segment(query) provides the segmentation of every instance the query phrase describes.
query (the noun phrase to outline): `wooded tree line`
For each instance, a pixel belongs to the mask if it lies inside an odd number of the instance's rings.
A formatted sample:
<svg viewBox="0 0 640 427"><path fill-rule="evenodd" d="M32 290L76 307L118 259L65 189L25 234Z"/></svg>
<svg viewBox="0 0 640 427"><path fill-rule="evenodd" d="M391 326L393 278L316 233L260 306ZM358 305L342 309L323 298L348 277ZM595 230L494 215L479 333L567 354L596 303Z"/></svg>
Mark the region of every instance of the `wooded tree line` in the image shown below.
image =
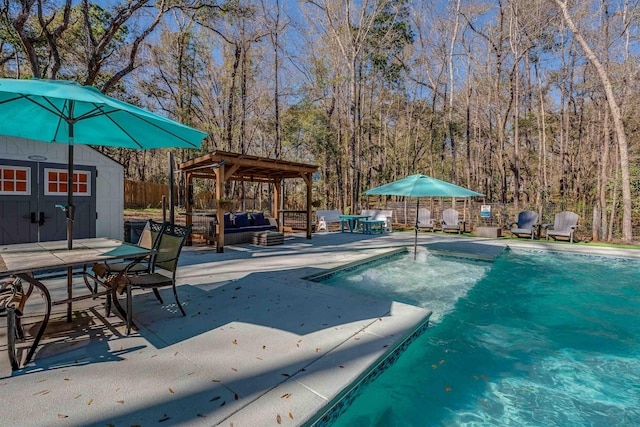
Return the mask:
<svg viewBox="0 0 640 427"><path fill-rule="evenodd" d="M419 0L304 0L294 3L281 0L175 1L116 0L99 5L85 0L3 0L0 24L0 72L3 77L68 79L98 86L103 92L155 111L210 133L200 150L177 150L176 159L185 160L216 149L319 164L320 177L313 192L325 208L361 208L365 189L419 172L485 193L489 202L512 204L514 213L528 208L546 214L548 205L578 212L583 224L590 224L594 239L632 241L632 225L640 227L639 114L636 108L638 92L640 4L626 0L571 1L565 0L465 0L424 2ZM166 183L166 153L99 148L125 166L127 179Z"/></svg>

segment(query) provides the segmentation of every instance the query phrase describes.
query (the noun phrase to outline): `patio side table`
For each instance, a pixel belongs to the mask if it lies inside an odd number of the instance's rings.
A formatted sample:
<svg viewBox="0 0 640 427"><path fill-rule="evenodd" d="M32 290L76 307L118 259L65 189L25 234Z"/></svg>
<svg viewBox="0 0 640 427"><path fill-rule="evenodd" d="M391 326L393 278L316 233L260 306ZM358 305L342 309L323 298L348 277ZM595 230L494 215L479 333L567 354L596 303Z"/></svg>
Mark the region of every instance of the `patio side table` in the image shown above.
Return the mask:
<svg viewBox="0 0 640 427"><path fill-rule="evenodd" d="M382 234L385 230L385 220L361 220L360 223L362 230L363 234L371 234L378 233Z"/></svg>

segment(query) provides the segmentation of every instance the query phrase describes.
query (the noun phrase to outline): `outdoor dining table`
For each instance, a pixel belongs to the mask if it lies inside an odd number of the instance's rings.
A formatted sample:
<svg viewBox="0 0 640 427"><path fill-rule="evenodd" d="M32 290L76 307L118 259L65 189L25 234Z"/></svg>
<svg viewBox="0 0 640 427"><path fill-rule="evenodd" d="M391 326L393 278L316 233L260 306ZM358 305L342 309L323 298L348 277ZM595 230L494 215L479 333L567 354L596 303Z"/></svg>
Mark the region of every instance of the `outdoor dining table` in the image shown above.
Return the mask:
<svg viewBox="0 0 640 427"><path fill-rule="evenodd" d="M74 240L72 249L67 248L67 241L55 241L17 244L0 246L0 276L13 276L29 283L39 290L45 300L46 310L43 321L27 354L24 365L30 361L43 335L50 317L52 306L67 304L67 321L71 321L72 303L81 300L111 294L113 303L120 314L126 319L126 313L118 302L115 286L109 286L86 269L87 265L123 258L138 260L152 254L154 250L108 238L89 238ZM46 279L66 276L68 272L61 274L62 269L83 266L81 273L90 292L79 296L73 296L72 286L67 285L67 294L65 299L52 301L49 288L53 286L61 286L60 281L45 283ZM89 284L88 277L104 286L105 290L99 291Z"/></svg>
<svg viewBox="0 0 640 427"><path fill-rule="evenodd" d="M340 215L341 225L341 232L345 233L344 232L344 225L346 221L349 227L349 231L352 232L358 228L359 221L368 219L371 215Z"/></svg>

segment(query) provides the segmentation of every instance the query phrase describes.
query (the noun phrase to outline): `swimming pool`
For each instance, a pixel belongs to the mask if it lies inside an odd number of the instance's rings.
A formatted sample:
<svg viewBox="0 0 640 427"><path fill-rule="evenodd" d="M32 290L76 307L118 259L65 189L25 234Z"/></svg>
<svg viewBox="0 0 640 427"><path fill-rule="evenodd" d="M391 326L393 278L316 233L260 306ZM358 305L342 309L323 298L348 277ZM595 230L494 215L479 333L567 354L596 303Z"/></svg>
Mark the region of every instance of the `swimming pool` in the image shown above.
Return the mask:
<svg viewBox="0 0 640 427"><path fill-rule="evenodd" d="M370 269L333 277L329 283L396 299L433 309L433 325L417 338L395 362L374 380L362 387L350 406L333 422L333 426L526 425L640 425L640 262L632 260L516 250L504 252L493 264L423 255L423 260L412 264L412 255ZM375 276L398 276L397 284L373 285ZM433 279L433 269L440 270L438 279ZM435 298L434 308L428 301Z"/></svg>

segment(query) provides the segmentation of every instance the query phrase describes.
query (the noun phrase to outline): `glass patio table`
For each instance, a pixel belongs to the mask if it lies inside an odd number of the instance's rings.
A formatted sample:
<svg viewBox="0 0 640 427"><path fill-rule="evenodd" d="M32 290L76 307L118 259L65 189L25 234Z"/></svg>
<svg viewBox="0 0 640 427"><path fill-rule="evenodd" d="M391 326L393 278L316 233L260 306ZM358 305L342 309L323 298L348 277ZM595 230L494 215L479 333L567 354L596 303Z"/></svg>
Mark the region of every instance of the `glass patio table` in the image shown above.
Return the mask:
<svg viewBox="0 0 640 427"><path fill-rule="evenodd" d="M67 321L71 321L72 303L81 300L110 294L114 305L121 315L126 319L126 314L118 300L115 286L109 286L86 269L86 265L124 258L138 260L152 254L154 250L108 238L90 238L74 240L72 250L67 249L67 241L54 241L35 243L28 243L0 246L0 276L13 276L31 284L39 290L45 301L45 313L44 318L26 357L24 365L30 361L46 328L53 305L67 304ZM53 301L48 288L61 286L60 281L45 283L46 279L68 276L72 267L83 266L81 274L90 293L74 297L70 280L67 284L67 294L65 299ZM100 292L89 284L88 277L106 288ZM60 273L64 268L68 268L65 273Z"/></svg>

